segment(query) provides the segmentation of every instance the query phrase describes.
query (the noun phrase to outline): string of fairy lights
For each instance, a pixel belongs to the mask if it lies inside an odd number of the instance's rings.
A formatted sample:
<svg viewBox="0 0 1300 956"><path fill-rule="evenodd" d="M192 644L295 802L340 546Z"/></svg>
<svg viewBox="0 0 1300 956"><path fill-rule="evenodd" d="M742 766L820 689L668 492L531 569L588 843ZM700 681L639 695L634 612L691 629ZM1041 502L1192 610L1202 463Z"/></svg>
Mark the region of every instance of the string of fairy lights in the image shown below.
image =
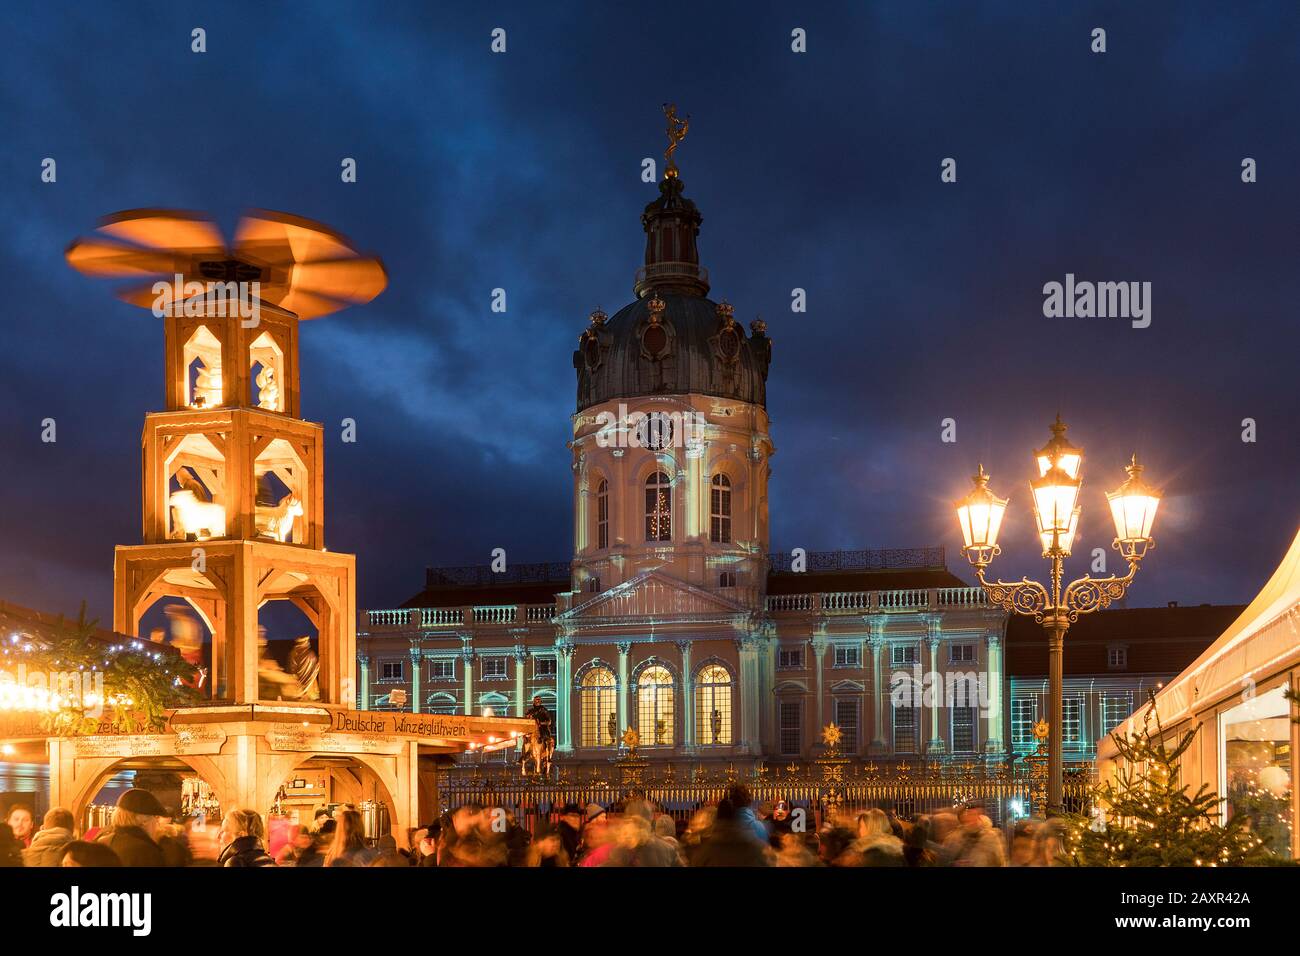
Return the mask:
<svg viewBox="0 0 1300 956"><path fill-rule="evenodd" d="M0 711L76 715L108 709L119 711L141 708L152 718L160 714L164 707L189 697L186 681L193 680L195 667L173 654L166 653L153 644L139 640L105 644L73 632L49 640L16 632L0 643Z"/></svg>

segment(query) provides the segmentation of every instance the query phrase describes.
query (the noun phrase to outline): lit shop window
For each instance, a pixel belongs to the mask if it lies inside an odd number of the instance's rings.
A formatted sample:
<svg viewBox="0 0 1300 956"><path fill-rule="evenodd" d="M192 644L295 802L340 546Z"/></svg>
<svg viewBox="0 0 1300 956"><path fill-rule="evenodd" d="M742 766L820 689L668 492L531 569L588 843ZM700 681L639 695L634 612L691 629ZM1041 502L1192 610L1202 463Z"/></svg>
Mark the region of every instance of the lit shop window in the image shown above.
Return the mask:
<svg viewBox="0 0 1300 956"><path fill-rule="evenodd" d="M1224 781L1225 813L1228 819L1240 815L1248 818L1250 831L1256 834L1273 853L1284 858L1290 858L1292 819L1291 729L1288 703L1280 687L1257 695L1220 715L1220 770Z"/></svg>

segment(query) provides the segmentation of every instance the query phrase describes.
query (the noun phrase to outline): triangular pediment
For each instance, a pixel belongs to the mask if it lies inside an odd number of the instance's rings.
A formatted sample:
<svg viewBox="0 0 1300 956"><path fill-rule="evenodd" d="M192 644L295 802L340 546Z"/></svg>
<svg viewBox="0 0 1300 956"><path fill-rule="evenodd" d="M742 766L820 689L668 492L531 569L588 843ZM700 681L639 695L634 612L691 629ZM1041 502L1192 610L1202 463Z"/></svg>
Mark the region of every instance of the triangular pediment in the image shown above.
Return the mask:
<svg viewBox="0 0 1300 956"><path fill-rule="evenodd" d="M658 570L650 569L572 608L556 620L573 625L593 621L625 620L629 622L654 621L660 622L731 619L751 613L751 608L680 580Z"/></svg>

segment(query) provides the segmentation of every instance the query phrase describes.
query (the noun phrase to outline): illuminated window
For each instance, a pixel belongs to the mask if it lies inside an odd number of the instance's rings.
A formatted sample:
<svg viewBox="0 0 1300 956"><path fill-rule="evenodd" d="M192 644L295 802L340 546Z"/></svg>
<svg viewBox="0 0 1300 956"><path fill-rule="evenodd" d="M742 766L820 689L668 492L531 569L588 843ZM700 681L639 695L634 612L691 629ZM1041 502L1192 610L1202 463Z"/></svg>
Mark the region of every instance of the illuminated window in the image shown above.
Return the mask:
<svg viewBox="0 0 1300 956"><path fill-rule="evenodd" d="M639 676L637 690L637 702L638 732L642 746L671 746L674 742L674 682L671 674L664 666L655 665L646 668Z"/></svg>
<svg viewBox="0 0 1300 956"><path fill-rule="evenodd" d="M976 660L976 649L974 644L951 644L949 647L950 652L949 659L949 663L968 663L973 664Z"/></svg>
<svg viewBox="0 0 1300 956"><path fill-rule="evenodd" d="M1278 858L1287 859L1291 854L1293 771L1291 705L1285 696L1285 688L1280 686L1254 695L1219 715L1218 770L1226 798L1224 806L1225 820L1240 816L1247 818L1248 831Z"/></svg>
<svg viewBox="0 0 1300 956"><path fill-rule="evenodd" d="M834 703L834 721L841 731L841 749L846 753L852 754L857 752L858 748L859 716L859 702L855 699L837 699Z"/></svg>
<svg viewBox="0 0 1300 956"><path fill-rule="evenodd" d="M1012 703L1012 711L1011 722L1013 743L1017 745L1031 745L1034 741L1033 728L1036 721L1037 701L1034 697L1015 698Z"/></svg>
<svg viewBox="0 0 1300 956"><path fill-rule="evenodd" d="M711 525L711 541L717 543L727 543L731 541L731 482L725 474L717 474L712 478L710 503Z"/></svg>
<svg viewBox="0 0 1300 956"><path fill-rule="evenodd" d="M976 734L976 708L963 706L951 708L951 737L953 753L971 753L975 752Z"/></svg>
<svg viewBox="0 0 1300 956"><path fill-rule="evenodd" d="M582 678L580 686L581 746L586 747L614 746L620 733L617 722L617 701L616 682L612 671L605 666L592 667Z"/></svg>
<svg viewBox="0 0 1300 956"><path fill-rule="evenodd" d="M1122 722L1126 719L1133 710L1131 692L1126 692L1106 693L1102 699L1102 705L1103 733L1111 733Z"/></svg>
<svg viewBox="0 0 1300 956"><path fill-rule="evenodd" d="M721 665L714 664L703 667L696 675L696 743L701 746L728 745L732 743L732 682L730 673Z"/></svg>
<svg viewBox="0 0 1300 956"><path fill-rule="evenodd" d="M779 704L779 742L781 754L787 756L800 755L802 747L802 704L796 700L781 700Z"/></svg>
<svg viewBox="0 0 1300 956"><path fill-rule="evenodd" d="M1082 742L1082 697L1070 697L1063 700L1062 736L1065 743L1076 747Z"/></svg>
<svg viewBox="0 0 1300 956"><path fill-rule="evenodd" d="M893 723L894 753L899 754L912 754L917 752L915 717L915 708L908 706L898 706L893 709Z"/></svg>
<svg viewBox="0 0 1300 956"><path fill-rule="evenodd" d="M645 535L647 541L671 541L671 479L663 472L655 472L646 481Z"/></svg>
<svg viewBox="0 0 1300 956"><path fill-rule="evenodd" d="M833 666L837 668L856 668L861 667L861 645L836 645L834 649L834 661Z"/></svg>
<svg viewBox="0 0 1300 956"><path fill-rule="evenodd" d="M597 548L602 549L607 548L609 543L608 534L608 484L607 480L602 479L599 484L597 492Z"/></svg>
<svg viewBox="0 0 1300 956"><path fill-rule="evenodd" d="M917 659L917 646L914 644L895 644L891 646L891 665L896 667L903 666L910 666L916 663Z"/></svg>

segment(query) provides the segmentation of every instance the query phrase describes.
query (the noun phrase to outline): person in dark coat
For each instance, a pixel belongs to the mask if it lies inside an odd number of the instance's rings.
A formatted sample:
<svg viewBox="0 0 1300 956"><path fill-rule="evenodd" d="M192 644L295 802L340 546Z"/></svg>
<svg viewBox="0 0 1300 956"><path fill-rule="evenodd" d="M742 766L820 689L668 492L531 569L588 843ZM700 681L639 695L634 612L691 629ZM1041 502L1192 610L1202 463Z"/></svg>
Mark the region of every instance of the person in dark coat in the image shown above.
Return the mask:
<svg viewBox="0 0 1300 956"><path fill-rule="evenodd" d="M767 844L757 837L752 820L739 818L737 809L730 800L725 798L719 802L715 820L707 836L691 857L691 865L697 867L763 867L771 864Z"/></svg>
<svg viewBox="0 0 1300 956"><path fill-rule="evenodd" d="M576 863L582 842L583 808L576 803L570 802L565 805L561 811L560 820L556 827L556 832L570 864Z"/></svg>
<svg viewBox="0 0 1300 956"><path fill-rule="evenodd" d="M60 863L60 867L121 867L121 862L116 855L106 844L102 843L73 840L64 847Z"/></svg>
<svg viewBox="0 0 1300 956"><path fill-rule="evenodd" d="M255 810L231 810L223 819L219 839L223 846L218 862L221 867L257 867L274 866L275 862L265 849L265 829L261 816Z"/></svg>
<svg viewBox="0 0 1300 956"><path fill-rule="evenodd" d="M24 845L15 838L12 828L6 823L0 822L0 868L24 867L23 855Z"/></svg>
<svg viewBox="0 0 1300 956"><path fill-rule="evenodd" d="M23 852L24 864L29 867L56 867L61 865L64 849L73 839L74 820L71 812L63 808L52 808L45 815L42 827L35 835L30 846Z"/></svg>
<svg viewBox="0 0 1300 956"><path fill-rule="evenodd" d="M111 821L111 827L99 835L97 842L106 844L118 857L124 867L164 867L167 863L165 855L157 840L161 827L168 817L165 808L151 792L137 788L126 791L118 800Z"/></svg>

